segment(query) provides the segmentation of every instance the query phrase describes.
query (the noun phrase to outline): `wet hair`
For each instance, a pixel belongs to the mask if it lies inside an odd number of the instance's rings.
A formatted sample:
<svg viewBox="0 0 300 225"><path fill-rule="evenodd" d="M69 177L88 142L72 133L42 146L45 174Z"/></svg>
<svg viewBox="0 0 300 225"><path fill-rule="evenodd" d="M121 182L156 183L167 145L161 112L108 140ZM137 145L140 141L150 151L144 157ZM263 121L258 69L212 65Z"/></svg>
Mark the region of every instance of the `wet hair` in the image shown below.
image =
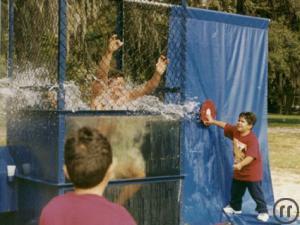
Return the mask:
<svg viewBox="0 0 300 225"><path fill-rule="evenodd" d="M251 112L242 112L239 114L239 118L244 117L248 124L254 126L256 122L256 117L255 113Z"/></svg>
<svg viewBox="0 0 300 225"><path fill-rule="evenodd" d="M108 169L112 162L112 152L110 143L108 141L98 130L86 127L82 127L75 134L67 139L65 145L65 153L64 151L65 162L70 180L72 181L75 187L86 189L91 188L101 183L106 174Z"/></svg>

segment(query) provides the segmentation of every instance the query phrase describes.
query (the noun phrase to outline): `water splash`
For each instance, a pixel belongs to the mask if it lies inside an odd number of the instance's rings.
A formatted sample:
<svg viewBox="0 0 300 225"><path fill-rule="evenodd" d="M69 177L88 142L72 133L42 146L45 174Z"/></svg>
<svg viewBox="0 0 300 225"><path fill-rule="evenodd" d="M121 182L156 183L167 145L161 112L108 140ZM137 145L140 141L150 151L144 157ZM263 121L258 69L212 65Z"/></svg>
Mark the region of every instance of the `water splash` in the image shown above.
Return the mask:
<svg viewBox="0 0 300 225"><path fill-rule="evenodd" d="M27 108L27 109L42 110L56 110L56 99L58 88L58 84L53 84L49 78L49 72L43 68L34 68L30 67L23 71L15 72L16 76L12 79L5 78L0 80L0 91L1 115L5 114L5 108L7 104L7 101L14 105L13 109L16 110ZM119 110L142 111L163 115L166 119L193 118L198 111L200 102L195 99L188 100L182 104L167 104L161 101L156 96L145 96L120 106L114 106L109 109L112 110ZM88 110L91 108L82 100L82 95L78 86L72 81L68 81L64 83L65 93L65 109L73 111ZM133 83L129 83L126 89L130 89L134 87Z"/></svg>
<svg viewBox="0 0 300 225"><path fill-rule="evenodd" d="M49 74L47 70L43 68L28 68L24 71L16 71L13 79L6 78L0 79L0 101L2 108L0 109L2 115L5 114L5 108L9 102L13 105L12 109L15 110L25 109L44 110L56 110L56 100L58 85L53 83L49 78ZM77 87L73 81L68 81L64 83L65 93L65 109L74 111L84 109L88 109L88 106L82 100L80 91L78 85Z"/></svg>
<svg viewBox="0 0 300 225"><path fill-rule="evenodd" d="M42 87L51 84L47 78L46 74L47 76L46 70L41 68L36 69L30 69L23 72L17 73L16 72L17 76L13 78L4 78L0 80L0 93L1 105L6 108L8 104L11 106L13 105L13 108L22 108L36 105L40 102L41 94L38 90ZM1 113L5 113L5 110L1 109Z"/></svg>
<svg viewBox="0 0 300 225"><path fill-rule="evenodd" d="M187 100L182 104L181 105L177 104L171 104L169 103L167 104L159 100L159 98L154 96L145 96L136 100L126 104L123 109L125 109L135 111L142 111L151 112L163 115L166 119L177 119L185 117L190 119L194 117L195 113L197 113L197 112L199 108L199 102L196 101L196 99Z"/></svg>
<svg viewBox="0 0 300 225"><path fill-rule="evenodd" d="M181 104L166 103L162 101L157 97L152 95L147 95L139 98L135 100L126 102L121 99L114 104L113 100L110 101L110 93L108 92L103 96L108 98L103 100L105 103L108 102L103 108L103 110L121 110L138 111L151 112L151 113L163 115L165 119L177 119L182 118L193 119L198 112L200 106L200 102L198 96L187 100ZM123 94L125 97L126 92L137 88L139 86L130 81L127 81L125 87ZM100 103L102 103L101 100L100 98Z"/></svg>

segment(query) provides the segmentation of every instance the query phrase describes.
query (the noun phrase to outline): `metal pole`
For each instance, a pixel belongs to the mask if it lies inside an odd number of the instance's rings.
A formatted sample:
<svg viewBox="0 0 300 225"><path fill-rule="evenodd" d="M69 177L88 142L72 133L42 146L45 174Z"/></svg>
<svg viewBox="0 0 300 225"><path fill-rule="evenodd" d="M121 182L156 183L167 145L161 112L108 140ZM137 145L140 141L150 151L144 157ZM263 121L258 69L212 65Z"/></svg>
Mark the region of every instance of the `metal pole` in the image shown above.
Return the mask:
<svg viewBox="0 0 300 225"><path fill-rule="evenodd" d="M13 60L14 42L14 10L13 6L14 4L14 0L9 0L9 7L8 11L9 15L9 38L8 55L8 60L7 64L8 70L8 78L12 78L13 74Z"/></svg>
<svg viewBox="0 0 300 225"><path fill-rule="evenodd" d="M67 45L67 0L58 0L59 8L59 32L58 55L58 85L59 85L58 89L57 98L57 110L59 111L58 116L58 162L57 169L59 172L58 179L59 183L65 182L62 167L63 169L64 160L63 151L64 147L65 129L65 116L60 112L63 112L65 107L65 93L64 84L66 73L66 67Z"/></svg>
<svg viewBox="0 0 300 225"><path fill-rule="evenodd" d="M181 61L182 59L182 64L183 72L182 70L183 74L180 76L183 78L181 81L181 102L182 104L185 100L184 94L182 93L185 93L184 87L184 78L186 78L186 40L187 42L186 38L187 28L186 30L187 14L187 1L189 0L182 0L183 13L182 16L182 25L183 27L181 40L182 42L182 48L183 54Z"/></svg>
<svg viewBox="0 0 300 225"><path fill-rule="evenodd" d="M58 0L59 8L59 33L58 54L58 86L59 84L57 99L57 109L60 111L64 109L65 103L65 96L64 83L66 72L66 60L67 48L66 50L67 44L67 40L66 36L67 34L67 19L66 10L67 12L66 0Z"/></svg>

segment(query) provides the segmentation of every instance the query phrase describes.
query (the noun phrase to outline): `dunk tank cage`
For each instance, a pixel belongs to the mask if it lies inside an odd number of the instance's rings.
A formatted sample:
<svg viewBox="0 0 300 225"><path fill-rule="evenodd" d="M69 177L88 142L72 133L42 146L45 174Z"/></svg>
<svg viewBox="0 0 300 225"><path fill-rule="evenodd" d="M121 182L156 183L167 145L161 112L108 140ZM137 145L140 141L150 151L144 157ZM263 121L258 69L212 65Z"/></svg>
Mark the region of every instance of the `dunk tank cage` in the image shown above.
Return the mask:
<svg viewBox="0 0 300 225"><path fill-rule="evenodd" d="M232 157L231 142L224 139L222 131L216 127L205 127L192 117L167 119L158 113L153 113L143 104L137 111L134 104L115 110L89 110L90 87L96 73L98 61L105 52L108 38L115 32L124 42L123 48L116 52L111 63L111 75L123 73L126 79L138 86L151 78L159 55L167 55L170 60L167 71L153 95L165 103L183 103L196 98L197 103L211 98L216 104L218 119L234 123L240 111L254 111L260 118L254 129L260 141L264 165L263 186L268 205L274 204L268 160L267 135L267 60L268 20L187 7L185 1L170 0L158 1L134 0L112 1L102 0L16 1L10 0L11 6L10 20L9 75L12 79L22 78L18 85L20 93L8 106L9 116L7 120L7 140L9 152L17 167L17 204L8 204L14 212L13 225L37 224L41 208L53 197L73 189L72 184L63 176L64 152L64 143L67 136L79 127L86 125L96 127L108 134L118 164L134 166L129 169L122 167L117 178L109 183L105 196L113 201L129 198L123 203L139 224L164 224L214 225L220 222L230 221L240 225L257 224L250 197L246 195L243 215L230 218L222 213L222 207L228 203L232 173ZM80 88L81 99L76 98L73 82ZM137 190L133 196L126 195L126 189ZM151 98L149 102L157 102ZM57 97L53 103L53 96Z"/></svg>
<svg viewBox="0 0 300 225"><path fill-rule="evenodd" d="M180 224L180 188L183 177L180 172L180 122L176 120L168 121L162 116L145 111L115 110L94 111L83 107L68 106L66 82L75 81L81 90L84 106L89 104L90 86L94 76L99 58L104 54L108 38L116 32L125 44L112 61L111 65L124 73L126 78L139 85L150 78L154 71L156 62L160 54L168 55L173 54L177 62L169 65L168 74L174 74L163 79L154 94L164 102L174 96L180 101L180 91L185 49L182 41L178 41L177 46L167 46L177 42L169 40L184 34L184 10L172 11L172 7L185 8L181 1L176 5L146 1L94 1L61 0L46 2L14 1L14 15L9 22L14 25L14 54L10 59L10 63L14 59L9 75L13 79L25 73L31 76L38 76L41 82L22 86L21 89L36 94L41 101L36 104L18 107L25 101L20 95L12 101L9 108L10 112L7 123L7 140L11 154L17 166L18 203L14 223L18 225L37 224L41 210L50 199L71 190L73 185L63 175L64 153L64 144L66 137L80 127L87 125L98 128L102 126L113 128L113 132L110 132L113 151L118 162L129 160L127 164L138 164L134 169L141 172L138 174L126 174L127 167L123 168L122 175L111 182L104 195L113 201L117 201L122 191L128 187L135 187L139 190L123 204L128 209L139 224ZM49 94L52 90L57 97L56 104L47 104ZM170 34L170 26L178 26L178 34ZM169 23L172 16L178 17L175 23Z"/></svg>

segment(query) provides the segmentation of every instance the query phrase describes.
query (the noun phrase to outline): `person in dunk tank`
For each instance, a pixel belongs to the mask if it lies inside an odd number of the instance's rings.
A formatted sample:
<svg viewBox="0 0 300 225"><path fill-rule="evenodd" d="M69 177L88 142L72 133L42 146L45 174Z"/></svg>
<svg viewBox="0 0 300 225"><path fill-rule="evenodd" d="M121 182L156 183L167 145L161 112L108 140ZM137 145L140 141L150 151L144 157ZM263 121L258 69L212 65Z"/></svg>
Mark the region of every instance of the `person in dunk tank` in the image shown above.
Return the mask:
<svg viewBox="0 0 300 225"><path fill-rule="evenodd" d="M252 112L240 112L236 125L234 125L221 121L216 120L216 110L213 103L211 100L204 102L200 110L201 121L207 126L214 125L224 129L224 135L232 140L235 157L233 168L234 172L231 189L231 199L228 205L222 210L227 214L242 214L242 198L247 188L251 196L256 203L256 211L258 212L257 219L264 222L268 221L269 217L267 207L262 188L262 177L263 173L262 168L263 168L262 161L261 152L260 152L258 139L252 129L256 122L256 115Z"/></svg>
<svg viewBox="0 0 300 225"><path fill-rule="evenodd" d="M151 79L136 87L128 89L124 78L118 73L113 77L109 77L110 66L114 53L122 47L123 43L116 35L112 35L108 42L107 50L99 61L97 70L91 88L91 109L100 110L109 110L124 109L124 106L130 102L144 96L152 93L158 86L160 82L169 62L165 56L161 55L158 59ZM147 121L141 117L101 117L96 120L92 119L92 124L109 140L112 146L115 166L114 169L114 179L133 178L143 178L146 176L145 169L145 162L140 148L143 142L143 138L147 131ZM123 204L130 198L140 189L140 185L127 185L122 190L117 200L118 203Z"/></svg>
<svg viewBox="0 0 300 225"><path fill-rule="evenodd" d="M117 51L123 46L123 42L115 35L111 35L113 36L109 39L107 48L104 54L99 61L97 70L95 75L91 87L91 109L100 110L104 110L119 109L129 102L150 94L157 88L166 70L169 60L163 55L160 56L157 61L154 72L150 80L147 81L143 84L137 86L133 88L129 88L123 74L119 72L114 74L109 75L110 70L111 70L110 66L112 62L113 54Z"/></svg>

